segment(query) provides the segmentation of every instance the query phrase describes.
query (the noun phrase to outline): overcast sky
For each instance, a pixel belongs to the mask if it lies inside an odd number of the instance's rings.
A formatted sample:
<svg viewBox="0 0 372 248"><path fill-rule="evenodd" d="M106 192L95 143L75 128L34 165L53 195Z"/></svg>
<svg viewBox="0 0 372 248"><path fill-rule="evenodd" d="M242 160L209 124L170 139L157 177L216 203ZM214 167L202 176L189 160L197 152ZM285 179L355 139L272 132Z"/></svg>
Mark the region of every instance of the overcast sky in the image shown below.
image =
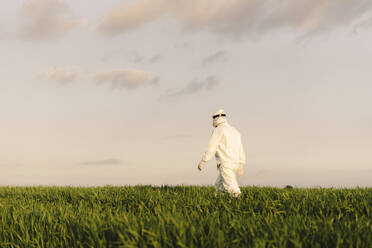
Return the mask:
<svg viewBox="0 0 372 248"><path fill-rule="evenodd" d="M244 176L238 179L240 184L282 186L289 184L304 187L322 186L335 187L372 186L372 1L368 0L176 0L107 0L103 1L81 0L8 0L1 3L0 14L0 110L1 116L0 139L0 185L56 185L199 184L212 185L217 177L215 161L208 162L203 172L196 171L197 165L206 148L212 129L212 114L221 107L227 112L229 122L241 132L247 157Z"/></svg>

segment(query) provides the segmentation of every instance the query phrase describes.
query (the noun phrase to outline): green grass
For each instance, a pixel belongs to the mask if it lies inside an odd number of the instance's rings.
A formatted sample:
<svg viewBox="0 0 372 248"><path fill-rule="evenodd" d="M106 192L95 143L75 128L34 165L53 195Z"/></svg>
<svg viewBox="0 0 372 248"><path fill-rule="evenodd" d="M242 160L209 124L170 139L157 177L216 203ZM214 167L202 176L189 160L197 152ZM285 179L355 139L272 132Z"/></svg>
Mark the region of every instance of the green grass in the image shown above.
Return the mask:
<svg viewBox="0 0 372 248"><path fill-rule="evenodd" d="M225 196L214 197L212 187L183 186L166 187L137 186L133 187L106 187L0 187L0 247L217 247L372 247L372 188L340 189L302 189L298 188L284 189L265 187L242 187L242 199L236 199Z"/></svg>

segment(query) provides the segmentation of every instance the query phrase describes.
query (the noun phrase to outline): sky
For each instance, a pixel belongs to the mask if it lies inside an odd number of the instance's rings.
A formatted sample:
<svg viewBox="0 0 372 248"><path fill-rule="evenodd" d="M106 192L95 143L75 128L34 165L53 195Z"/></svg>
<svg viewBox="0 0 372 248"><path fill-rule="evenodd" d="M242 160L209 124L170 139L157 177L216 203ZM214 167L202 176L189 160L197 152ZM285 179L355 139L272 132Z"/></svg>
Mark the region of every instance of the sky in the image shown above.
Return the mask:
<svg viewBox="0 0 372 248"><path fill-rule="evenodd" d="M212 159L201 173L196 168L204 152L213 129L211 116L218 109L225 109L230 124L240 131L247 158L244 175L238 179L240 185L256 186L341 187L372 186L372 72L371 68L372 48L372 2L368 0L284 0L279 2L272 0L117 0L94 1L82 0L10 0L2 2L0 10L0 138L0 185L70 185L79 186L160 184L195 185L212 185L217 177L216 163Z"/></svg>

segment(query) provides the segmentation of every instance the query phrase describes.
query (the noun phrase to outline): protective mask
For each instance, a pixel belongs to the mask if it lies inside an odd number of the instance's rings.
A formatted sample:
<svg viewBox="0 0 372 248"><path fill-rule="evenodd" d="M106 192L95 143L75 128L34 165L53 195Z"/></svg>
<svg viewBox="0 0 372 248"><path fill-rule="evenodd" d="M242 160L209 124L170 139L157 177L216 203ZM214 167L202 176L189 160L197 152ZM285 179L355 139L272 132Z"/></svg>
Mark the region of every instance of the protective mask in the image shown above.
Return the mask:
<svg viewBox="0 0 372 248"><path fill-rule="evenodd" d="M214 119L213 120L213 127L215 127L215 128L219 125L226 122L226 118L221 116L219 117L218 117Z"/></svg>

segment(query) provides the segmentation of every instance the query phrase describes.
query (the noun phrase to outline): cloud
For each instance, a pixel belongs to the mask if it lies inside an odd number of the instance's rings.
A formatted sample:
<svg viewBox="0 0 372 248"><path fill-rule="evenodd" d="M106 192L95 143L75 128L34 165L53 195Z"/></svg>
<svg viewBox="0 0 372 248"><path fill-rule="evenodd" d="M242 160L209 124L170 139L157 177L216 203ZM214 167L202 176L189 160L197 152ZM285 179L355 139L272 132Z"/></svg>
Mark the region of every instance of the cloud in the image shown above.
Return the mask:
<svg viewBox="0 0 372 248"><path fill-rule="evenodd" d="M117 9L112 11L105 16L100 24L96 28L104 34L109 35L116 35L129 30L137 28L160 17L164 12L166 5L167 1L161 0L138 0L130 3L126 3L122 5Z"/></svg>
<svg viewBox="0 0 372 248"><path fill-rule="evenodd" d="M194 94L200 91L205 90L211 90L215 88L219 83L219 82L215 76L210 76L204 80L200 81L195 80L190 83L185 87L182 89L172 93L168 94L169 97L176 97L181 96Z"/></svg>
<svg viewBox="0 0 372 248"><path fill-rule="evenodd" d="M358 33L360 29L364 29L371 28L372 26L372 16L368 18L368 19L360 21L360 22L355 25L353 31L352 29L352 33Z"/></svg>
<svg viewBox="0 0 372 248"><path fill-rule="evenodd" d="M41 72L37 74L37 78L40 79L46 79L46 80L55 82L59 84L64 85L71 83L79 76L79 73L75 71L67 69L57 68L53 68Z"/></svg>
<svg viewBox="0 0 372 248"><path fill-rule="evenodd" d="M122 161L120 159L112 158L113 159L98 160L88 161L80 163L80 165L118 165L122 164Z"/></svg>
<svg viewBox="0 0 372 248"><path fill-rule="evenodd" d="M31 0L24 5L21 11L24 21L20 31L20 36L26 40L45 41L54 40L64 36L75 28L84 24L87 20L74 18L71 13L69 6L65 0Z"/></svg>
<svg viewBox="0 0 372 248"><path fill-rule="evenodd" d="M161 55L157 55L155 56L154 56L149 59L149 63L152 64L157 62L162 59L162 56Z"/></svg>
<svg viewBox="0 0 372 248"><path fill-rule="evenodd" d="M217 61L225 61L226 59L226 52L221 50L222 51L218 51L210 55L209 55L202 59L202 64L205 65L209 65L207 64L213 63Z"/></svg>
<svg viewBox="0 0 372 248"><path fill-rule="evenodd" d="M125 89L131 90L136 89L140 87L152 85L156 84L158 82L159 78L152 73L139 70L129 69L124 70L116 70L108 71L96 74L92 77L96 82L101 83L110 83L112 86L112 88Z"/></svg>
<svg viewBox="0 0 372 248"><path fill-rule="evenodd" d="M162 55L158 54L153 55L148 57L138 53L137 51L133 50L129 52L125 52L121 50L114 50L116 51L105 52L101 57L101 62L105 62L110 60L115 57L120 57L122 60L123 56L129 61L135 63L150 64L154 64L160 61L163 57Z"/></svg>
<svg viewBox="0 0 372 248"><path fill-rule="evenodd" d="M165 16L172 18L179 22L186 30L195 31L205 30L222 35L237 36L255 36L283 29L293 31L299 36L323 32L328 32L338 28L352 24L365 14L371 16L372 1L368 0L340 0L336 1L330 0L285 0L281 1L269 0L182 0L175 1L170 0L138 0L123 4L119 8L108 13L97 27L100 32L106 35L115 35L122 34L142 26Z"/></svg>

